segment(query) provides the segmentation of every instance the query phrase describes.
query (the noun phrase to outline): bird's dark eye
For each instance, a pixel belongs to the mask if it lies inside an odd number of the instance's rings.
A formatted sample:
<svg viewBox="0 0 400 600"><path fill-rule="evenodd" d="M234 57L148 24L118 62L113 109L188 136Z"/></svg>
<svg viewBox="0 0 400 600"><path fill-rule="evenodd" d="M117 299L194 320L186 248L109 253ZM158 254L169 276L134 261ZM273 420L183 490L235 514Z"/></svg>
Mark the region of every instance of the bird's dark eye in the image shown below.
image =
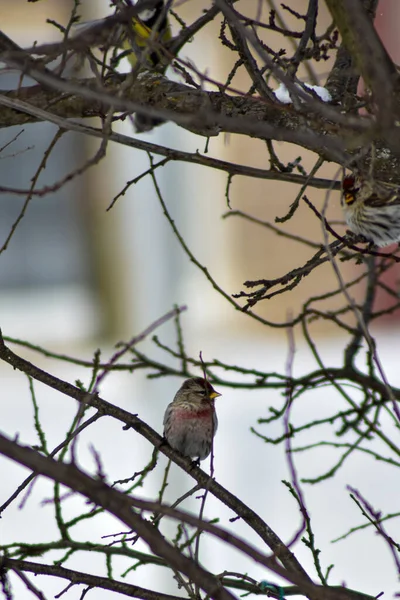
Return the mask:
<svg viewBox="0 0 400 600"><path fill-rule="evenodd" d="M361 188L357 187L353 187L350 189L344 190L344 198L346 205L350 205L356 200L357 194Z"/></svg>

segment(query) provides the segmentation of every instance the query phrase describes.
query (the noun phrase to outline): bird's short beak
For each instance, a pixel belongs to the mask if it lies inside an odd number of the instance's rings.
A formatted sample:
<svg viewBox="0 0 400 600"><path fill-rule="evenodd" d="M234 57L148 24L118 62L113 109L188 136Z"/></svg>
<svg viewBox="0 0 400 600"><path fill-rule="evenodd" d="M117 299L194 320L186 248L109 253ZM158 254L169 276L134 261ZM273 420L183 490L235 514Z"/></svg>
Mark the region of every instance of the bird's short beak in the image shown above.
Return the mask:
<svg viewBox="0 0 400 600"><path fill-rule="evenodd" d="M215 391L213 391L213 392L209 394L210 399L215 399L217 397L221 396L221 394Z"/></svg>

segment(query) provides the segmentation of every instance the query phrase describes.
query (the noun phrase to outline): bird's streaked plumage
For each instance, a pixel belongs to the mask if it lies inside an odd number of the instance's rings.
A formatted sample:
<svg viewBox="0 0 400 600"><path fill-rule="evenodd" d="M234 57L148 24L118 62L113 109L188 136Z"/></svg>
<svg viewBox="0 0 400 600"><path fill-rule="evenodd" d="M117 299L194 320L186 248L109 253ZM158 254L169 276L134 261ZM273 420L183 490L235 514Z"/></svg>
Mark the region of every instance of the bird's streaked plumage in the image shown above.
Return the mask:
<svg viewBox="0 0 400 600"><path fill-rule="evenodd" d="M357 235L362 235L368 240L381 247L400 241L400 190L398 186L392 184L373 181L372 179L363 179L359 176L350 175L344 178L342 184L343 193L342 198L342 205L345 218L349 229Z"/></svg>

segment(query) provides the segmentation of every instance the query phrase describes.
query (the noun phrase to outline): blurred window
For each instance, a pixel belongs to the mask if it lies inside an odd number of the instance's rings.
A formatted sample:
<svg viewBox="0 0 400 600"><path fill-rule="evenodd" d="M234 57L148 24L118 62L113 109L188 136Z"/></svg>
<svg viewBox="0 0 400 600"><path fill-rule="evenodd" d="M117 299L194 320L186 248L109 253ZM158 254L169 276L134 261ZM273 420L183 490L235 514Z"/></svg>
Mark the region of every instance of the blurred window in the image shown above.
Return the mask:
<svg viewBox="0 0 400 600"><path fill-rule="evenodd" d="M81 189L81 177L62 185L59 190L40 196L33 196L28 202L24 216L18 224L6 250L0 254L0 291L8 289L18 289L22 291L27 288L70 284L90 285L90 251L85 233L85 209ZM38 123L25 126L21 135L0 153L0 185L20 189L30 189L31 182L57 129L49 123ZM41 172L35 189L51 186L76 169L84 160L82 145L74 134L67 133L58 142L50 155L45 169ZM5 194L0 196L0 249L6 241L27 200L27 195ZM0 137L1 148L23 129L14 127L2 130Z"/></svg>
<svg viewBox="0 0 400 600"><path fill-rule="evenodd" d="M85 177L80 175L63 184L60 188L40 196L35 195L27 202L28 194L0 193L0 250L4 245L23 210L24 214L18 223L6 249L0 253L0 309L5 333L27 337L38 335L43 338L63 337L70 332L70 339L84 338L98 331L96 284L93 274L93 242L89 225L89 205L85 188ZM34 123L19 127L3 128L0 133L0 185L19 190L28 190L57 131L57 127L48 123ZM56 185L85 162L86 150L81 135L65 132L51 151L35 185L36 190ZM18 73L1 73L0 86L3 90L15 88L18 81ZM25 77L22 85L29 85L29 80Z"/></svg>

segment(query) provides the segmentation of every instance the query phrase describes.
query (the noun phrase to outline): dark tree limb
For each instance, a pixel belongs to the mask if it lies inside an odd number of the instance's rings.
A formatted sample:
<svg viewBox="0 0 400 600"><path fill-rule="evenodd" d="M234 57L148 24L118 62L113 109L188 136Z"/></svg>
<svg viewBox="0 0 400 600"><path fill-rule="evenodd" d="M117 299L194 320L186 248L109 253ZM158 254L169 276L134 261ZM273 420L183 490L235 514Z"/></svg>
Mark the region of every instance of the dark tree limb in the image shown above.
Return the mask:
<svg viewBox="0 0 400 600"><path fill-rule="evenodd" d="M378 108L378 120L384 129L391 127L400 113L400 106L398 98L399 86L399 77L392 61L381 41L361 0L327 0L327 4L335 23L339 30L343 40L367 86L371 91Z"/></svg>

